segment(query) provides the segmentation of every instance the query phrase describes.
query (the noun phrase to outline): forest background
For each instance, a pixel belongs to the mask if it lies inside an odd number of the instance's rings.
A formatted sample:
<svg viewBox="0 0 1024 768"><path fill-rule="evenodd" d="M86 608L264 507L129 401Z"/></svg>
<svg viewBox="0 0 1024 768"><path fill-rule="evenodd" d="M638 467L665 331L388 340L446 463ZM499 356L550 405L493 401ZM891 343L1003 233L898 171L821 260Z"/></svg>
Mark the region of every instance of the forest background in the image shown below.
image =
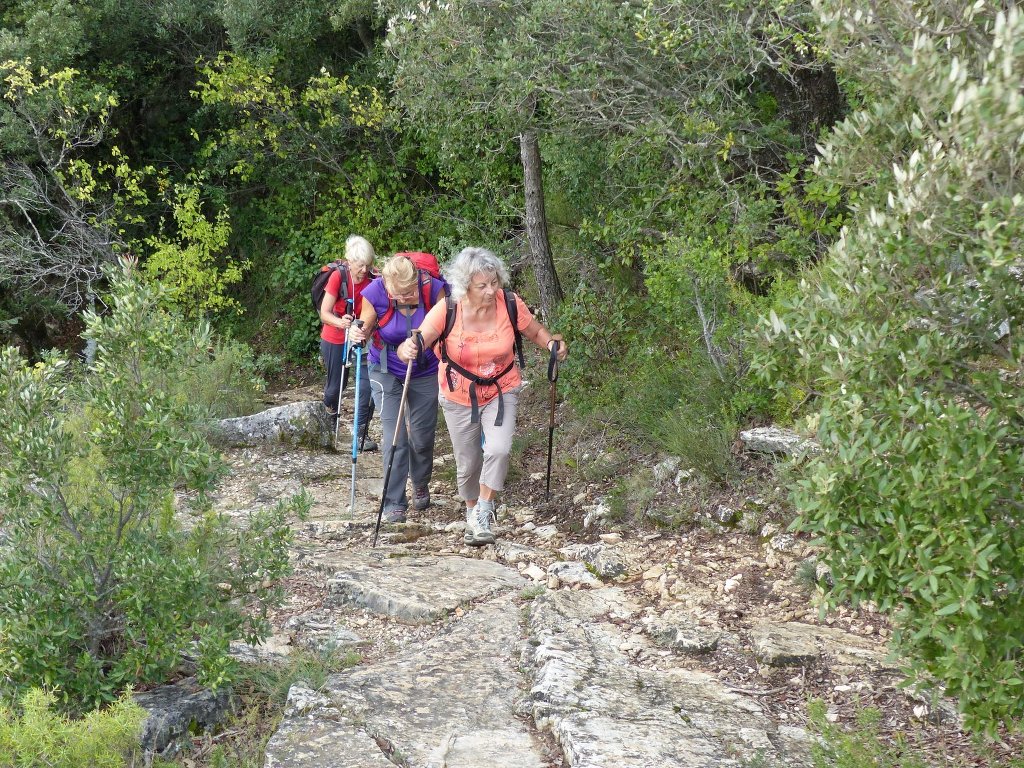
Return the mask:
<svg viewBox="0 0 1024 768"><path fill-rule="evenodd" d="M731 446L741 426L780 421L815 432L823 450L794 470L791 489L799 527L819 539L837 581L830 600L873 601L897 621L897 637L922 676L958 698L972 728L992 734L1024 713L1024 581L1022 391L1021 141L1024 136L1024 20L1013 2L932 2L580 0L294 0L6 0L0 8L0 341L18 349L4 354L6 424L46 418L45 407L15 412L19 396L45 379L54 398L62 394L51 348L80 352L82 329L102 354L136 331L159 348L154 329L130 321L161 310L206 329L196 335L158 326L212 355L242 381L296 367L314 369L319 325L307 298L312 271L342 254L346 236L361 233L382 253L427 249L445 261L466 244L490 246L512 266L514 285L573 345L562 388L580 416L612 424L622 435L679 457L714 482L729 483L736 473ZM110 665L63 682L87 701L111 700L130 676L100 684ZM129 254L151 286L126 299L109 267ZM9 461L4 471L9 511L26 480ZM252 628L234 614L213 646ZM197 463L182 470L208 481L201 451L182 448ZM0 608L9 629L25 602ZM169 488L148 488L154 505ZM8 678L6 694L29 685Z"/></svg>

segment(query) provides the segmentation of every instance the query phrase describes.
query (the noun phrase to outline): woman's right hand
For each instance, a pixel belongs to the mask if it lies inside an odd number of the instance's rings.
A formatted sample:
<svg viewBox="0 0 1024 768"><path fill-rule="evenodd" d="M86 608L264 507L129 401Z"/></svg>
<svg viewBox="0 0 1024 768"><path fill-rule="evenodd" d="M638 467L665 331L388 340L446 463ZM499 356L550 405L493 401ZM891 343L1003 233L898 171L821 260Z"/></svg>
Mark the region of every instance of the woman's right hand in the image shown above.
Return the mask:
<svg viewBox="0 0 1024 768"><path fill-rule="evenodd" d="M348 323L348 340L350 344L361 344L366 340L367 336L365 325L361 324L353 324L353 320L350 316L346 316Z"/></svg>
<svg viewBox="0 0 1024 768"><path fill-rule="evenodd" d="M418 346L415 337L410 337L397 347L396 353L400 360L407 363L415 360L418 354Z"/></svg>

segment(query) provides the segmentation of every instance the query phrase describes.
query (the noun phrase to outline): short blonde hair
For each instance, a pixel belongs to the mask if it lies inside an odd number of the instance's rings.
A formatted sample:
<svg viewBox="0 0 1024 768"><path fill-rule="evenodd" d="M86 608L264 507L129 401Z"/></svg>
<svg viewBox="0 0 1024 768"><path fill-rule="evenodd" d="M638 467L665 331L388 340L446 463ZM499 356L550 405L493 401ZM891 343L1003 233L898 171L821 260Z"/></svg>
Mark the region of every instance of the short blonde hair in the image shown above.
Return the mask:
<svg viewBox="0 0 1024 768"><path fill-rule="evenodd" d="M418 283L418 271L413 262L406 256L398 255L390 257L380 270L388 293L405 293Z"/></svg>
<svg viewBox="0 0 1024 768"><path fill-rule="evenodd" d="M375 252L373 246L363 237L356 235L351 235L346 239L345 248L345 259L349 261L361 263L367 267L372 266L375 258Z"/></svg>

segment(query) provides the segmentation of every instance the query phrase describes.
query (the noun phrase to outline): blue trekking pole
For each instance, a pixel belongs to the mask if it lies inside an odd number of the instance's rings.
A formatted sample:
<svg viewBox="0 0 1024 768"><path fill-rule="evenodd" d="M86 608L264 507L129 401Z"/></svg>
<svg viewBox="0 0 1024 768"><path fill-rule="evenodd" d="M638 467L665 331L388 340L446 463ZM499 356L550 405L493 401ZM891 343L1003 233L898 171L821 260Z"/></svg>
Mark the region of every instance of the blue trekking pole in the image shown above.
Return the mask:
<svg viewBox="0 0 1024 768"><path fill-rule="evenodd" d="M349 349L348 335L348 331L346 330L342 359L342 371L335 413L337 414L335 422L334 449L338 450L338 428L340 423L341 403L344 391L347 386ZM353 299L346 299L346 309L345 314L349 314L353 304Z"/></svg>
<svg viewBox="0 0 1024 768"><path fill-rule="evenodd" d="M354 348L356 359L356 365L353 414L352 445L351 488L349 510L354 512L354 508L356 484L356 468L359 443L358 415L360 398L361 368L363 345L358 343ZM363 320L355 320L354 325L360 329L363 325Z"/></svg>

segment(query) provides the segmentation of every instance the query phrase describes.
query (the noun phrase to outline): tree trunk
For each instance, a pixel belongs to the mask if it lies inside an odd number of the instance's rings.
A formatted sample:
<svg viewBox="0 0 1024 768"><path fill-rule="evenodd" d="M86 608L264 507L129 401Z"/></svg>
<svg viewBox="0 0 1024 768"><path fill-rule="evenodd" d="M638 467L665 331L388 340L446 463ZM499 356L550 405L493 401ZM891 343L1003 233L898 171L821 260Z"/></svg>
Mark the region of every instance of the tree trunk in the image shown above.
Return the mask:
<svg viewBox="0 0 1024 768"><path fill-rule="evenodd" d="M546 317L550 317L555 308L564 297L553 262L546 223L542 182L542 167L537 136L535 131L527 129L520 136L521 159L524 179L525 221L531 254L531 263L538 286L541 307Z"/></svg>

